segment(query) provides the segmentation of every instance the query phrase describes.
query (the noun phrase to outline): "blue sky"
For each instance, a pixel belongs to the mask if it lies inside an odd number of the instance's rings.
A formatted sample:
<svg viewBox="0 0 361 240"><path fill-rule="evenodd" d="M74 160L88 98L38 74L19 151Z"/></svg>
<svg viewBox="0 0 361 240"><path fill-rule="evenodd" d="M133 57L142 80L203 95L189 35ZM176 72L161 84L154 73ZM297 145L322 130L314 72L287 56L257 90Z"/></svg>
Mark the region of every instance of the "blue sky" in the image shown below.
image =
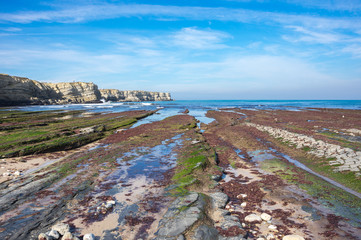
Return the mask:
<svg viewBox="0 0 361 240"><path fill-rule="evenodd" d="M174 99L361 99L361 0L325 0L321 1L303 0L201 0L193 1L167 0L150 1L86 0L70 1L0 0L0 72L46 82L86 81L95 83L101 88L114 88L124 90L142 90L171 92Z"/></svg>

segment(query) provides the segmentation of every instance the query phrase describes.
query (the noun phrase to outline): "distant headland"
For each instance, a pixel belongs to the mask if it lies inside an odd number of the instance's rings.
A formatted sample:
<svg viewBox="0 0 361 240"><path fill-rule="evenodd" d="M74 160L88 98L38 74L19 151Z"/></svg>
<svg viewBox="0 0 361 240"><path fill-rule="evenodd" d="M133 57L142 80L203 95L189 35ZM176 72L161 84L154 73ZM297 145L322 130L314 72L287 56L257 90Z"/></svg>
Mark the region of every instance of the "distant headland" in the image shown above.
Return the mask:
<svg viewBox="0 0 361 240"><path fill-rule="evenodd" d="M79 103L101 103L103 99L104 101L127 102L154 101L172 101L170 93L139 91L123 91L115 89L99 89L97 85L93 83L83 82L45 83L22 77L12 76L5 74L0 74L0 106L34 105L64 104Z"/></svg>

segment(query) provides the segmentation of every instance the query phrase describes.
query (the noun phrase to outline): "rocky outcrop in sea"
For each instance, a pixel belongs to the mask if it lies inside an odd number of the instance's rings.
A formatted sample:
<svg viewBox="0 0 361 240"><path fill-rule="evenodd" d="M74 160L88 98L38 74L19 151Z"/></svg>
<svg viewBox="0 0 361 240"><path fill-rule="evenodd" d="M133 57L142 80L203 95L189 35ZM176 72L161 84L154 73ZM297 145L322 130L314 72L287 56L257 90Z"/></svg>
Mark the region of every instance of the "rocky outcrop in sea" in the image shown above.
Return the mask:
<svg viewBox="0 0 361 240"><path fill-rule="evenodd" d="M101 97L103 99L107 101L127 101L131 102L144 101L170 101L171 99L170 93L155 92L141 91L122 91L115 89L100 89Z"/></svg>
<svg viewBox="0 0 361 240"><path fill-rule="evenodd" d="M22 77L11 76L6 74L0 74L0 106L31 105L63 104L74 103L100 103L102 99L109 101L161 101L172 101L171 97L169 93L138 91L122 91L114 89L103 89L99 90L97 85L93 83L81 82L48 83L44 83L26 78Z"/></svg>

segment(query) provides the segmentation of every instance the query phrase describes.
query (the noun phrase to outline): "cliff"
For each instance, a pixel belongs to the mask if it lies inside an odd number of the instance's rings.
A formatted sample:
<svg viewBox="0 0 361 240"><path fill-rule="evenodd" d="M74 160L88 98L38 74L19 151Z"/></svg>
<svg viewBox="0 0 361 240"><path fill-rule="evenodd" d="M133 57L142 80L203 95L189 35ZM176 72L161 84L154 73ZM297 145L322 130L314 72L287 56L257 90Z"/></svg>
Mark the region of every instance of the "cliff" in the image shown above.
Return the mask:
<svg viewBox="0 0 361 240"><path fill-rule="evenodd" d="M101 96L103 100L110 101L123 101L127 102L152 101L170 101L172 100L170 94L170 93L153 92L141 91L122 91L115 89L100 89Z"/></svg>
<svg viewBox="0 0 361 240"><path fill-rule="evenodd" d="M169 93L150 92L142 91L121 91L114 89L105 89L99 90L97 85L93 83L79 82L53 83L44 83L33 80L27 78L12 76L4 74L0 74L0 106L29 105L63 104L72 103L99 103L102 98L108 101L168 101L172 100Z"/></svg>
<svg viewBox="0 0 361 240"><path fill-rule="evenodd" d="M89 103L100 102L100 92L96 84L80 82L58 83L43 83L33 80L27 78L12 76L4 74L0 74L0 105L3 106L19 105L46 104L56 104L79 103Z"/></svg>

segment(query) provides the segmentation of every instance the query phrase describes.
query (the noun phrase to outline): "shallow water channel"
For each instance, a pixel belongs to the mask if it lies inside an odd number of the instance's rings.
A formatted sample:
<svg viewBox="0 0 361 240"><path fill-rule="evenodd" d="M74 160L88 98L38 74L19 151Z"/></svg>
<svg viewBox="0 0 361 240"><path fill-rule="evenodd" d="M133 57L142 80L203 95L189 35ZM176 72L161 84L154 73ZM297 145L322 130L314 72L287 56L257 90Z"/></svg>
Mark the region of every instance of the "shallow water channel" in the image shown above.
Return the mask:
<svg viewBox="0 0 361 240"><path fill-rule="evenodd" d="M253 162L258 163L263 161L282 158L287 160L287 161L304 170L311 174L312 174L333 185L361 199L361 194L358 193L332 180L313 171L303 164L287 155L279 152L273 148L269 148L269 150L259 150L248 152L248 154ZM361 227L361 222L359 209L355 208L351 205L343 203L332 197L332 192L331 194L331 198L329 199L322 197L320 197L317 199L319 203L322 203L332 210L336 213L349 219L352 224L356 226Z"/></svg>
<svg viewBox="0 0 361 240"><path fill-rule="evenodd" d="M182 133L170 139L164 140L161 144L151 148L145 147L139 147L125 153L117 159L118 164L117 169L109 175L105 177L101 184L95 188L93 192L88 195L94 199L110 197L116 202L111 212L106 215L99 221L93 219L88 216L96 216L101 202L94 205L87 210L89 214L82 218L80 215L73 223L78 227L79 233L84 234L90 231L97 236L101 236L111 239L126 239L149 238L144 228L154 229L149 232L153 232L157 225L157 220L161 217L161 213L165 208L168 199L165 195L163 182L165 173L176 166L177 154L173 151L177 147L182 146ZM130 226L126 224L133 219L137 221L148 220L143 225L137 226L143 230L139 231L135 230ZM84 208L81 212L87 211Z"/></svg>

